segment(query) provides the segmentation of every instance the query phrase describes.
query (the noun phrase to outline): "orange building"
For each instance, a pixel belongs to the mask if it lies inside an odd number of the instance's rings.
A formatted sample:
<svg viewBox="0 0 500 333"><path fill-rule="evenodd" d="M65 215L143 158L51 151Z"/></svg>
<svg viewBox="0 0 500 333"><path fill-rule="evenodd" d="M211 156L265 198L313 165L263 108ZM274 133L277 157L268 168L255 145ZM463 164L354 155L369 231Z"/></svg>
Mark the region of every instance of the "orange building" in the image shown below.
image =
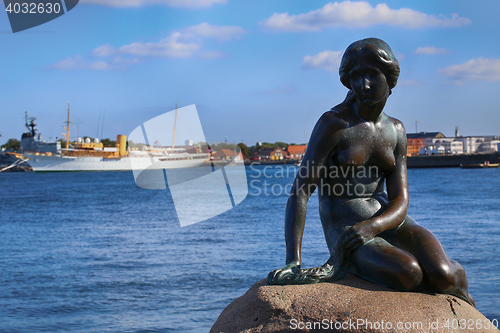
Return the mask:
<svg viewBox="0 0 500 333"><path fill-rule="evenodd" d="M425 146L425 138L446 138L441 132L421 132L419 133L407 133L407 156L419 155L420 149Z"/></svg>
<svg viewBox="0 0 500 333"><path fill-rule="evenodd" d="M420 149L426 145L424 143L425 139L423 138L407 138L407 156L418 155L419 155Z"/></svg>
<svg viewBox="0 0 500 333"><path fill-rule="evenodd" d="M302 158L305 153L307 146L308 145L293 145L295 146L289 145L287 148L288 153L289 155L287 156L291 159L302 159Z"/></svg>

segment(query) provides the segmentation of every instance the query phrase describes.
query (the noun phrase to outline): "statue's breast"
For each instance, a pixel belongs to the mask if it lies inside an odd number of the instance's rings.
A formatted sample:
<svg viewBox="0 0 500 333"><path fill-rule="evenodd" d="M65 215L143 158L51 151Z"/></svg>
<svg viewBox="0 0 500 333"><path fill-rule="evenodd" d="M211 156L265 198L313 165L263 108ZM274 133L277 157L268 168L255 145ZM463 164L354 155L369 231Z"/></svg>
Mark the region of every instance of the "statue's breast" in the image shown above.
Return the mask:
<svg viewBox="0 0 500 333"><path fill-rule="evenodd" d="M355 147L351 147L340 150L333 153L331 159L334 165L341 166L362 166L366 164L371 154L369 150L366 147L359 146Z"/></svg>
<svg viewBox="0 0 500 333"><path fill-rule="evenodd" d="M394 148L390 146L388 147L384 147L380 146L374 148L368 164L375 165L380 168L382 172L387 172L393 169L396 165L396 160L394 152Z"/></svg>
<svg viewBox="0 0 500 333"><path fill-rule="evenodd" d="M351 136L343 139L338 149L333 151L330 157L330 164L333 165L345 167L350 166L358 167L363 166L375 166L379 168L382 173L388 172L394 168L396 164L396 159L394 154L395 142L378 137L371 137L367 136L355 138Z"/></svg>

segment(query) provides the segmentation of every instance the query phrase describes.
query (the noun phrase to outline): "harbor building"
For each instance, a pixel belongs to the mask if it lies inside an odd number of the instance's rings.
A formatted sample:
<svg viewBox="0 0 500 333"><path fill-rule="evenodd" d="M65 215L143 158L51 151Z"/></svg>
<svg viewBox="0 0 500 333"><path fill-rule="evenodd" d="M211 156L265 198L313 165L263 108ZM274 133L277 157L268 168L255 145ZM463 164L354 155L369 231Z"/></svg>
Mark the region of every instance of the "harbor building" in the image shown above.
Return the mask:
<svg viewBox="0 0 500 333"><path fill-rule="evenodd" d="M302 159L305 154L307 147L307 145L290 145L287 147L288 157L288 158L292 159L296 159L298 160Z"/></svg>
<svg viewBox="0 0 500 333"><path fill-rule="evenodd" d="M215 161L216 160L229 160L232 158L236 156L236 152L231 149L224 148L219 150L212 155Z"/></svg>
<svg viewBox="0 0 500 333"><path fill-rule="evenodd" d="M430 142L432 146L432 139L446 138L441 132L420 132L418 133L407 133L407 155L412 156L421 154L422 149L429 145Z"/></svg>
<svg viewBox="0 0 500 333"><path fill-rule="evenodd" d="M270 151L270 156L271 160L283 160L283 159L288 157L288 153L285 149L278 147L271 152Z"/></svg>
<svg viewBox="0 0 500 333"><path fill-rule="evenodd" d="M275 147L277 148L264 148L260 150L252 156L253 161L254 160L282 160L288 158L289 156L288 152L284 149L280 147Z"/></svg>
<svg viewBox="0 0 500 333"><path fill-rule="evenodd" d="M407 156L424 155L453 154L465 154L488 153L492 153L500 151L500 136L460 136L457 128L455 132L455 137L446 137L440 132L429 132L411 133L407 134Z"/></svg>

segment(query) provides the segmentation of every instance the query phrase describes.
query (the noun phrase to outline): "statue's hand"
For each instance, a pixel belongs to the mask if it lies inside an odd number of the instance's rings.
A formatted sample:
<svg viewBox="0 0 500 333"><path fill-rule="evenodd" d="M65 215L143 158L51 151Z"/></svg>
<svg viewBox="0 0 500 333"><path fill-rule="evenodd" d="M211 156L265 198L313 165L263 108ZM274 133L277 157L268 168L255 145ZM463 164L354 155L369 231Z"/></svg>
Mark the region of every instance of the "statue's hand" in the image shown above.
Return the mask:
<svg viewBox="0 0 500 333"><path fill-rule="evenodd" d="M346 230L342 236L343 238L343 245L344 249L351 252L356 250L364 244L368 242L374 238L378 234L377 230L370 221L365 221L357 224Z"/></svg>
<svg viewBox="0 0 500 333"><path fill-rule="evenodd" d="M287 284L288 281L292 280L295 274L300 271L300 264L296 263L297 262L292 262L284 267L273 271L268 274L268 284L273 285L280 285Z"/></svg>

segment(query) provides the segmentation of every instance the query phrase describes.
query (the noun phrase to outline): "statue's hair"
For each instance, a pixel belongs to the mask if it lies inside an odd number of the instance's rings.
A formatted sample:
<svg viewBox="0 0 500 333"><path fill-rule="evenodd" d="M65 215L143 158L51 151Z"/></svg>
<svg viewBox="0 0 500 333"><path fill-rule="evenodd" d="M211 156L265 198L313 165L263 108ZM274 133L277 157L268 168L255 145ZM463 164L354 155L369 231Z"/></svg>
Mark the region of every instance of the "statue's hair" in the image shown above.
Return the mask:
<svg viewBox="0 0 500 333"><path fill-rule="evenodd" d="M350 79L349 75L352 68L354 67L361 57L367 57L376 64L379 65L382 72L385 76L390 89L395 88L400 72L399 64L388 44L377 38L367 38L353 43L347 48L343 55L339 69L340 79L343 85L350 89Z"/></svg>

